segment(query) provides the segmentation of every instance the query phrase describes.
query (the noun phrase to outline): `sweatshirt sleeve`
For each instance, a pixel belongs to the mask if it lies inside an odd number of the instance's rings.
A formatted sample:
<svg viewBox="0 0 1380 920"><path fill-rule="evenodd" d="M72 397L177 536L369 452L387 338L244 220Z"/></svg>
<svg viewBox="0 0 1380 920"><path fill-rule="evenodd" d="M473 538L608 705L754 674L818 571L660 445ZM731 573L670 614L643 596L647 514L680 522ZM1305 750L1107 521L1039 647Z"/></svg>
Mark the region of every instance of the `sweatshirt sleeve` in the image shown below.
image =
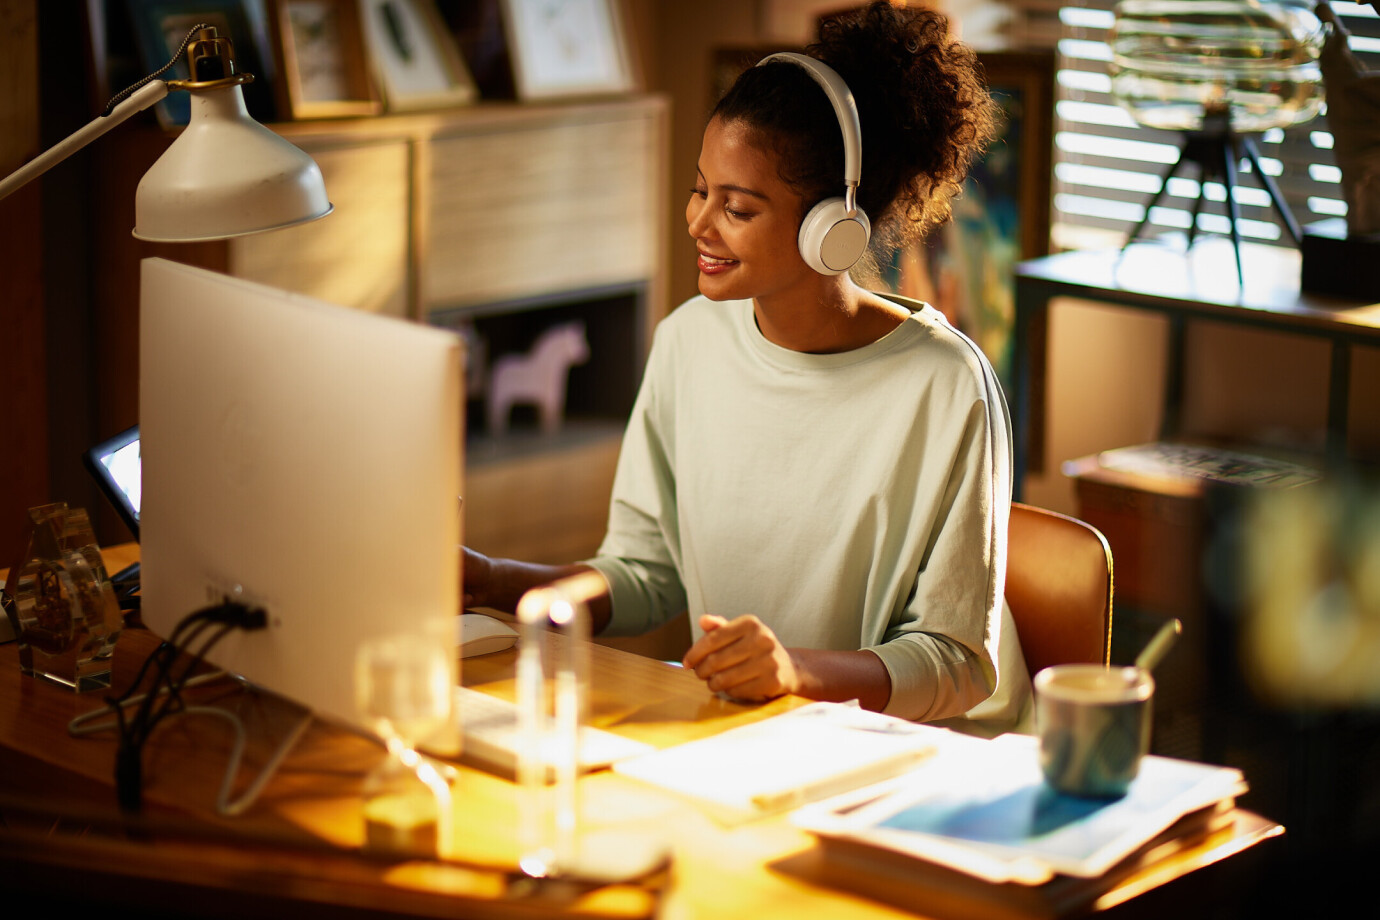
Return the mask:
<svg viewBox="0 0 1380 920"><path fill-rule="evenodd" d="M662 353L654 344L645 375L626 430L617 465L606 535L596 557L585 562L603 574L610 586L612 617L602 635L637 635L648 631L686 610L687 602L679 574L678 518L674 466L674 430L658 392L659 367L664 363Z"/></svg>
<svg viewBox="0 0 1380 920"><path fill-rule="evenodd" d="M1002 393L988 362L975 355L980 387L962 419L943 493L931 512L928 542L905 608L888 623L881 643L869 648L883 660L893 685L886 712L912 720L931 721L961 716L994 694L1001 680L1029 679L1023 674L999 674L1004 625L1002 616L1011 479L1010 426ZM1005 637L1006 644L1015 643L1014 633Z"/></svg>

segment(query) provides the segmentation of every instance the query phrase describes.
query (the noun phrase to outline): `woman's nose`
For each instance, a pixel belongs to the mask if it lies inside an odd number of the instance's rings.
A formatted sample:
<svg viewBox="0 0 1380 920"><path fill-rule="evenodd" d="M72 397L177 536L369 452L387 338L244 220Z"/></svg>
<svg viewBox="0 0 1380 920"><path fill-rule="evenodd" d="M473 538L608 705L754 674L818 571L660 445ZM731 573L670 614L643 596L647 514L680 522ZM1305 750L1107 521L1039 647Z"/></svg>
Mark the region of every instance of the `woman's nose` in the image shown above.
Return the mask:
<svg viewBox="0 0 1380 920"><path fill-rule="evenodd" d="M688 234L695 238L700 238L708 233L711 223L708 218L708 202L696 196L692 196L687 206L686 214Z"/></svg>

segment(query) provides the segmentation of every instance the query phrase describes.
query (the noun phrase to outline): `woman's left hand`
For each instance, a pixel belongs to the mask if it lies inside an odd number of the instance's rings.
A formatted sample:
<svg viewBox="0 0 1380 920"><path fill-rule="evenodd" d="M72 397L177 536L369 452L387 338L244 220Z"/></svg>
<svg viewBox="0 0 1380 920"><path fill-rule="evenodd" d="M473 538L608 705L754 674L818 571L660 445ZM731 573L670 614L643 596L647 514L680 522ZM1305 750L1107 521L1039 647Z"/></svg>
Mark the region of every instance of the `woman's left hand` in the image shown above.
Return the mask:
<svg viewBox="0 0 1380 920"><path fill-rule="evenodd" d="M794 660L772 631L755 616L742 616L730 621L718 616L702 615L698 622L704 634L686 653L682 664L706 682L710 690L744 701L763 701L800 691L800 677Z"/></svg>

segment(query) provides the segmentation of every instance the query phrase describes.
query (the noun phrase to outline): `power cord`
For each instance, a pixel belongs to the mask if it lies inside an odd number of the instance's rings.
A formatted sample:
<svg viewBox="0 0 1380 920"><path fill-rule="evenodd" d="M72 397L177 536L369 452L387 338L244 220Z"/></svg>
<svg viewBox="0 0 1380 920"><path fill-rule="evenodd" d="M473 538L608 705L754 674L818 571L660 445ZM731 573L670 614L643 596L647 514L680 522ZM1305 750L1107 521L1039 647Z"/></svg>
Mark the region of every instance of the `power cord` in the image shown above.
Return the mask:
<svg viewBox="0 0 1380 920"><path fill-rule="evenodd" d="M194 36L199 31L211 26L206 23L197 23L187 33L178 49L167 63L157 70L122 90L110 99L101 115L103 117L109 116L118 105L139 89L156 79L173 67L185 51Z"/></svg>
<svg viewBox="0 0 1380 920"><path fill-rule="evenodd" d="M107 699L109 709L114 712L118 738L115 769L116 792L121 809L131 813L140 812L142 805L142 756L144 745L155 727L169 715L185 712L214 712L237 722L229 713L204 707L188 707L181 692L197 680L190 674L220 639L235 628L250 631L264 628L268 622L265 610L228 600L194 612L180 621L171 634L144 662L130 688L121 696ZM243 749L243 726L236 724L237 738L231 771L222 786L222 806L233 807L227 800L229 785ZM151 668L154 679L146 693L137 694ZM87 717L78 717L68 729L76 733ZM188 660L178 673L174 674L178 659L185 652ZM198 647L197 641L208 629L212 632ZM126 706L137 706L133 716L126 715ZM300 727L292 738L300 734Z"/></svg>

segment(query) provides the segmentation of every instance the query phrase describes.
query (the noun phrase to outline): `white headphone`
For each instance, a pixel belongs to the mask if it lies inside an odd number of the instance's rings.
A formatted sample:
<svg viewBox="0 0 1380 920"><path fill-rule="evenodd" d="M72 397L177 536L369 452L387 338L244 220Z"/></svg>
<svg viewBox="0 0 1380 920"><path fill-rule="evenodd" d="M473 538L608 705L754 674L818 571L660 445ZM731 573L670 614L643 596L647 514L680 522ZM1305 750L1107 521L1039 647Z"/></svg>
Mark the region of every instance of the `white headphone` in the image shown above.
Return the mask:
<svg viewBox="0 0 1380 920"><path fill-rule="evenodd" d="M844 197L833 197L822 200L807 213L799 229L798 244L802 258L813 270L826 275L838 275L852 267L866 251L870 236L870 221L856 203L856 191L860 182L861 160L860 122L854 97L847 85L835 70L817 59L798 53L782 52L769 55L758 62L758 66L773 61L785 61L801 67L823 88L833 107L842 133L844 148Z"/></svg>

